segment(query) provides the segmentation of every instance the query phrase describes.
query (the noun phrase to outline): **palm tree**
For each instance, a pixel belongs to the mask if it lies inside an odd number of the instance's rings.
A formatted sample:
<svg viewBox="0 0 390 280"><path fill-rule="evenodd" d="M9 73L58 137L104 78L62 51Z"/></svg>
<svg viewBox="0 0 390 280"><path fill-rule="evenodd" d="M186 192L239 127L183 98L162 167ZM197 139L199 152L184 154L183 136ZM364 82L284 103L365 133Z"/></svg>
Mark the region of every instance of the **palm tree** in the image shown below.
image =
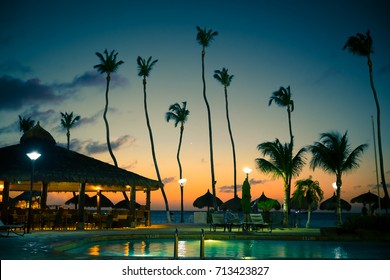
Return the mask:
<svg viewBox="0 0 390 280"><path fill-rule="evenodd" d="M302 179L297 181L295 186L296 188L292 195L293 199L298 201L299 205L307 205L308 215L306 224L306 228L310 227L311 212L317 208L319 203L323 198L323 192L320 186L318 181L313 181L311 176L306 179Z"/></svg>
<svg viewBox="0 0 390 280"><path fill-rule="evenodd" d="M166 114L166 121L169 122L170 120L174 121L174 125L176 128L179 123L180 123L180 134L178 147L177 154L177 160L179 168L179 179L183 178L182 170L182 166L180 160L180 153L184 128L184 124L187 120L190 112L186 107L187 103L185 100L183 103L182 101L182 107L177 103L170 105L169 110ZM181 192L181 221L183 224L184 220L184 215L183 210L184 212L183 197L183 187L181 184L180 188Z"/></svg>
<svg viewBox="0 0 390 280"><path fill-rule="evenodd" d="M215 183L216 185L214 168L213 149L212 128L211 119L211 113L209 104L207 99L206 92L205 69L204 59L205 57L205 48L209 46L214 37L218 35L218 32L211 30L212 29L207 30L206 28L202 29L198 26L196 26L198 32L196 38L198 42L202 47L202 55L201 53L202 61L202 71L203 93L203 97L206 105L208 118L209 135L210 157L211 174L211 178L213 197L213 205L214 209L217 209L216 192Z"/></svg>
<svg viewBox="0 0 390 280"><path fill-rule="evenodd" d="M63 113L61 111L61 126L68 132L66 133L67 139L67 148L69 151L70 141L70 129L74 127L77 121L78 122L80 120L80 116L79 115L75 116L73 116L73 112L72 111L69 115L67 112Z"/></svg>
<svg viewBox="0 0 390 280"><path fill-rule="evenodd" d="M350 36L347 41L343 48L343 50L347 49L353 54L359 55L367 58L367 62L369 71L369 75L370 83L372 91L376 106L377 114L377 127L378 146L379 158L381 177L381 181L383 188L385 201L389 202L389 196L386 185L384 168L382 147L381 134L380 106L373 79L373 72L372 65L371 54L374 53L373 48L373 41L369 30L364 34L358 33L354 36Z"/></svg>
<svg viewBox="0 0 390 280"><path fill-rule="evenodd" d="M291 114L294 110L294 102L291 98L291 94L290 87L289 85L287 88L282 87L277 91L273 92L271 97L270 98L269 103L269 107L273 102L277 105L281 107L286 107L287 109L290 138L290 142L294 141L293 140L292 128L291 123Z"/></svg>
<svg viewBox="0 0 390 280"><path fill-rule="evenodd" d="M102 74L106 73L106 87L105 100L106 100L104 112L103 117L105 123L106 129L106 137L108 149L111 156L116 167L118 167L117 161L113 153L110 142L110 137L109 126L107 118L107 114L109 101L108 96L111 77L111 73L113 73L117 71L120 65L124 63L123 60L117 61L118 52L115 53L113 49L109 55L107 49L104 51L104 55L98 52L96 54L100 60L100 64L95 65L94 68L96 68L98 72Z"/></svg>
<svg viewBox="0 0 390 280"><path fill-rule="evenodd" d="M234 175L234 198L237 197L237 186L236 179L237 175L236 168L236 161L235 146L231 128L229 115L228 98L227 91L227 87L229 87L234 75L229 75L228 73L228 69L224 68L221 70L215 70L214 73L214 78L222 84L224 88L225 99L226 111L226 116L228 127L232 148L233 157Z"/></svg>
<svg viewBox="0 0 390 280"><path fill-rule="evenodd" d="M149 77L151 71L153 67L159 60L152 60L151 56L146 60L138 56L137 60L138 68L138 76L142 77L143 79L144 102L144 108L147 126L148 127L149 135L151 146L153 160L157 176L159 182L162 183L162 181L159 170L156 157L154 143L152 130L148 114L147 103L146 83L147 84L146 78ZM167 219L170 223L170 217L168 201L165 192L164 188L162 185L161 190L165 204L167 213Z"/></svg>
<svg viewBox="0 0 390 280"><path fill-rule="evenodd" d="M342 222L341 215L340 192L341 194L342 178L343 174L351 171L359 166L359 158L367 147L367 144L362 144L352 150L347 136L347 132L343 135L337 132L327 132L320 135L320 142L316 142L312 145L309 148L312 154L312 157L310 165L314 171L316 167L319 167L328 173L335 174L336 176L336 183L337 187L336 191L337 205L336 209L337 217L337 226L341 226Z"/></svg>
<svg viewBox="0 0 390 280"><path fill-rule="evenodd" d="M262 158L257 158L256 160L257 168L265 174L272 174L274 178L282 178L284 183L284 199L283 208L284 216L283 225L287 227L289 224L289 208L290 202L291 182L291 178L298 176L305 163L304 153L306 152L307 148L301 148L294 157L292 156L293 144L290 143L281 144L278 138L273 142L265 142L258 145L257 148L263 156L268 156L269 160Z"/></svg>
<svg viewBox="0 0 390 280"><path fill-rule="evenodd" d="M32 118L31 117L25 118L27 117L21 117L19 114L19 131L22 131L24 133L31 129L35 125L35 121L30 119Z"/></svg>

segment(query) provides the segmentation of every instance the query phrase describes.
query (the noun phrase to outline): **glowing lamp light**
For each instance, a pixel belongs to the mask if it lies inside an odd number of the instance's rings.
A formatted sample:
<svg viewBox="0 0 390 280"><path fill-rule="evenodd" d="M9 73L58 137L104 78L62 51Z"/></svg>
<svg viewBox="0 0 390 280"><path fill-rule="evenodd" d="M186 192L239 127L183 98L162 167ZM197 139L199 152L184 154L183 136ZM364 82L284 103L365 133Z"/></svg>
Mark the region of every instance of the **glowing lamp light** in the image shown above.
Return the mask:
<svg viewBox="0 0 390 280"><path fill-rule="evenodd" d="M186 184L187 180L186 178L180 178L182 179L178 180L178 183L181 185L179 186L184 186Z"/></svg>
<svg viewBox="0 0 390 280"><path fill-rule="evenodd" d="M33 161L37 160L41 155L41 154L35 151L34 151L30 153L27 153L27 156Z"/></svg>
<svg viewBox="0 0 390 280"><path fill-rule="evenodd" d="M252 169L248 167L244 167L246 168L243 168L243 171L247 174L251 173Z"/></svg>
<svg viewBox="0 0 390 280"><path fill-rule="evenodd" d="M337 190L337 184L338 183L334 182L332 184L333 189L336 190Z"/></svg>

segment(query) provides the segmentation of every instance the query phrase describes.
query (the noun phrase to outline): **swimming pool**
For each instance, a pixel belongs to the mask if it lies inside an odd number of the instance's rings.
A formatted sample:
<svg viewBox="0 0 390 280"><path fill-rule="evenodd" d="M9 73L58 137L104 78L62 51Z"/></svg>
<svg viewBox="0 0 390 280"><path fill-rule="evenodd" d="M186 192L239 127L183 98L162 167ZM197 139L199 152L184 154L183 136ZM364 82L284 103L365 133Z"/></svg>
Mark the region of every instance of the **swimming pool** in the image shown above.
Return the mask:
<svg viewBox="0 0 390 280"><path fill-rule="evenodd" d="M286 241L278 240L205 240L205 252L204 254L206 259L390 259L390 244L384 243L346 242L322 241L296 241L290 240ZM172 239L142 239L138 240L129 240L101 241L87 244L64 251L68 254L89 257L114 258L136 258L138 257L160 259L172 258L174 254L174 243ZM200 240L180 240L178 243L178 259L198 259L200 255Z"/></svg>

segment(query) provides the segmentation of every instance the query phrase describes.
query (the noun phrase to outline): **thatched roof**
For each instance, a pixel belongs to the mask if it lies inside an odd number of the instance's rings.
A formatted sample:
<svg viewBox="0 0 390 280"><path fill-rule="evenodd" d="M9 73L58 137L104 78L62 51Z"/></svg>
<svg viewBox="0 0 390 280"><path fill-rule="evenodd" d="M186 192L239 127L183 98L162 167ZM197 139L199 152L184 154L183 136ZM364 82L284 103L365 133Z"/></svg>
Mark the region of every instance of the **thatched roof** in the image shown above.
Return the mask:
<svg viewBox="0 0 390 280"><path fill-rule="evenodd" d="M22 136L20 144L0 148L0 180L15 183L22 181L30 181L31 175L31 161L26 154L34 150L38 151L42 156L35 161L34 182L45 182L49 183L56 182L85 183L106 186L119 186L123 187L127 186L138 187L138 189L149 188L153 190L158 189L161 185L158 181L150 179L129 171L122 169L101 161L61 147L56 145L53 137L38 124Z"/></svg>

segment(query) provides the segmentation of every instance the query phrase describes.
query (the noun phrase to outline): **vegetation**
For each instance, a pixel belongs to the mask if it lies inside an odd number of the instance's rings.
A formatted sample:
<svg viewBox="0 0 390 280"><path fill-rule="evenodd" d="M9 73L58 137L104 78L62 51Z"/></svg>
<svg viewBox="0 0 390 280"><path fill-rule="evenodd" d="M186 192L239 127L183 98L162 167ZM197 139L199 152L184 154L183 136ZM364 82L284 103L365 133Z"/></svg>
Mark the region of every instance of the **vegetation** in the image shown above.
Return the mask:
<svg viewBox="0 0 390 280"><path fill-rule="evenodd" d="M214 78L222 84L224 88L225 102L226 112L226 116L228 127L229 134L232 147L233 161L233 173L234 181L233 179L234 194L234 198L238 197L237 194L237 172L236 159L235 146L230 123L229 111L228 100L227 87L229 87L234 75L229 75L228 73L228 69L226 68L222 68L222 70L215 70L214 73Z"/></svg>
<svg viewBox="0 0 390 280"><path fill-rule="evenodd" d="M30 118L32 117L25 118L27 117L21 117L19 114L19 131L22 131L24 133L31 129L35 125L35 121Z"/></svg>
<svg viewBox="0 0 390 280"><path fill-rule="evenodd" d="M179 168L179 179L183 179L182 167L180 159L180 152L181 148L184 129L184 124L187 120L190 112L186 107L187 103L185 100L183 103L182 101L182 107L177 103L170 105L169 110L166 114L166 121L169 122L170 120L174 121L174 125L176 128L179 123L180 123L180 132L178 148L177 153L177 160ZM180 189L181 193L181 222L184 222L183 211L184 208L183 203L183 188L181 185Z"/></svg>
<svg viewBox="0 0 390 280"><path fill-rule="evenodd" d="M367 144L362 144L352 150L347 136L347 132L343 135L337 132L328 132L320 134L320 142L316 142L312 145L309 148L312 153L312 158L310 164L314 171L317 166L326 172L336 175L336 180L337 190L336 188L337 206L336 210L337 216L337 227L342 225L340 198L342 182L342 176L343 174L351 171L359 166L359 158L367 147Z"/></svg>
<svg viewBox="0 0 390 280"><path fill-rule="evenodd" d="M142 77L143 79L144 104L144 108L147 126L149 134L153 160L158 180L158 181L162 183L161 175L160 174L156 156L153 136L152 129L150 123L148 112L147 103L147 95L146 88L147 82L146 78L149 77L150 73L154 66L159 60L152 60L151 55L147 60L138 56L137 60L138 68L138 76ZM170 221L169 206L166 194L165 193L164 186L161 186L161 190L165 204L167 213L167 219L169 223Z"/></svg>
<svg viewBox="0 0 390 280"><path fill-rule="evenodd" d="M203 96L204 100L207 110L208 121L209 133L210 157L211 177L212 190L213 198L213 205L214 209L217 209L216 192L215 183L216 185L215 176L214 165L213 146L212 131L211 112L209 104L206 93L205 69L205 65L204 61L205 55L205 48L209 46L212 41L213 41L214 37L218 35L218 32L211 30L212 29L207 30L206 28L202 29L198 26L197 27L198 33L196 38L198 42L202 47L202 52L201 56L202 60L202 72L203 92Z"/></svg>
<svg viewBox="0 0 390 280"><path fill-rule="evenodd" d="M69 151L70 143L70 129L73 128L80 119L80 115L74 116L72 111L69 115L67 112L63 113L61 111L61 124L62 128L66 129L67 143L67 148Z"/></svg>
<svg viewBox="0 0 390 280"><path fill-rule="evenodd" d="M296 188L292 195L293 198L297 200L300 205L307 205L308 215L306 224L306 228L310 227L311 212L317 208L319 203L323 198L323 192L320 186L318 181L313 181L311 175L309 178L305 179L298 180L296 183Z"/></svg>
<svg viewBox="0 0 390 280"><path fill-rule="evenodd" d="M354 36L350 36L347 41L343 48L348 50L352 53L357 55L366 57L369 71L369 75L370 83L376 107L377 115L377 126L378 148L380 168L381 178L381 183L383 187L384 193L384 198L387 206L389 206L389 196L385 179L385 174L383 161L383 157L381 135L381 129L380 106L379 101L374 84L373 77L373 69L372 65L371 54L374 53L373 46L373 41L369 29L366 34L358 33Z"/></svg>
<svg viewBox="0 0 390 280"><path fill-rule="evenodd" d="M286 228L289 224L290 200L291 187L290 183L292 177L298 176L302 169L305 163L304 155L306 151L306 148L301 148L293 158L292 150L294 145L286 143L282 145L278 138L273 142L265 142L258 145L257 149L261 152L262 156L268 156L269 160L265 158L257 158L256 160L257 168L262 172L266 174L272 174L273 178L282 178L284 183L284 200L283 207L284 217L283 224Z"/></svg>
<svg viewBox="0 0 390 280"><path fill-rule="evenodd" d="M101 74L106 74L106 81L105 106L103 117L105 123L106 129L106 137L108 150L113 160L115 166L118 167L118 164L111 147L109 126L107 118L107 114L109 102L108 94L109 92L109 87L111 78L111 74L117 71L120 65L124 63L122 60L118 61L117 60L118 51L112 50L109 55L107 49L106 49L103 54L96 52L96 54L100 60L100 64L95 65L94 68Z"/></svg>

